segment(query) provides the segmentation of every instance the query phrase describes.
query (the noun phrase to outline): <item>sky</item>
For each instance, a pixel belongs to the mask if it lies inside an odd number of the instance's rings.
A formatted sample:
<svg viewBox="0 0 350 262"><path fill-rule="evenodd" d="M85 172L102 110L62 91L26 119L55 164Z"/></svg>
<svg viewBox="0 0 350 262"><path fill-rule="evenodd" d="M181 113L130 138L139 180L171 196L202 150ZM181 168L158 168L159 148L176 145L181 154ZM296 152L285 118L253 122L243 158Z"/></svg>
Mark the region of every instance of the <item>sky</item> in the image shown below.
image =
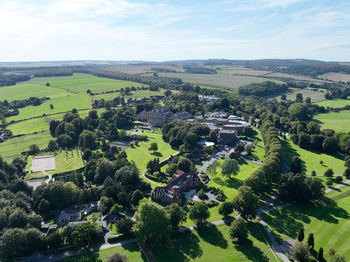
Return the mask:
<svg viewBox="0 0 350 262"><path fill-rule="evenodd" d="M45 61L68 60L134 60L157 61L218 58L233 59L296 58L315 59L329 61L350 61L350 0L200 0L150 1L116 0L0 0L0 61Z"/></svg>

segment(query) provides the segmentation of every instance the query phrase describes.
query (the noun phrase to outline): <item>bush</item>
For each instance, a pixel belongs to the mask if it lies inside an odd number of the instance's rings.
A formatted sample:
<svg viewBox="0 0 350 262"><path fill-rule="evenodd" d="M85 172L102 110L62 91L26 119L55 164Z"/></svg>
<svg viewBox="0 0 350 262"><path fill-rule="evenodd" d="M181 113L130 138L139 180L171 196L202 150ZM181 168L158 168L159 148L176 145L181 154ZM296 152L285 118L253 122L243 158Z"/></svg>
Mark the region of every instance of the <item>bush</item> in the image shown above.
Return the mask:
<svg viewBox="0 0 350 262"><path fill-rule="evenodd" d="M324 176L328 177L332 177L334 175L334 171L331 169L327 169L325 173L324 172Z"/></svg>
<svg viewBox="0 0 350 262"><path fill-rule="evenodd" d="M197 195L198 195L199 198L203 200L208 199L208 197L205 193L203 189L199 190Z"/></svg>
<svg viewBox="0 0 350 262"><path fill-rule="evenodd" d="M326 180L326 185L330 187L331 185L332 187L333 182L334 181L330 178Z"/></svg>
<svg viewBox="0 0 350 262"><path fill-rule="evenodd" d="M336 183L341 183L343 180L342 176L337 176L335 179Z"/></svg>

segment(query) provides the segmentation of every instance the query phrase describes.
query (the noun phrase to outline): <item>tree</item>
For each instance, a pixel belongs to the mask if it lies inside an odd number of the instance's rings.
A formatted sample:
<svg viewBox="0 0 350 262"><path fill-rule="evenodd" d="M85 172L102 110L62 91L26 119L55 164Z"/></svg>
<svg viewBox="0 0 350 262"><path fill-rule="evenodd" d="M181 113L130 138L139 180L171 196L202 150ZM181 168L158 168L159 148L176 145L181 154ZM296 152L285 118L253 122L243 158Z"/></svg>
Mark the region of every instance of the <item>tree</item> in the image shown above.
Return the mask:
<svg viewBox="0 0 350 262"><path fill-rule="evenodd" d="M99 211L103 214L107 214L114 204L114 203L113 199L105 196L102 196L100 199L99 205L98 207Z"/></svg>
<svg viewBox="0 0 350 262"><path fill-rule="evenodd" d="M295 246L291 251L291 258L299 262L311 262L312 260L312 258L309 253L309 249L307 244L305 243L298 242Z"/></svg>
<svg viewBox="0 0 350 262"><path fill-rule="evenodd" d="M217 132L213 130L211 132L210 130L209 137L209 141L216 143L218 139Z"/></svg>
<svg viewBox="0 0 350 262"><path fill-rule="evenodd" d="M191 208L189 212L189 218L195 222L198 228L200 228L206 221L209 218L210 214L208 206L205 202L196 202Z"/></svg>
<svg viewBox="0 0 350 262"><path fill-rule="evenodd" d="M230 202L224 202L220 205L219 210L219 214L220 214L225 218L227 218L233 211L233 204Z"/></svg>
<svg viewBox="0 0 350 262"><path fill-rule="evenodd" d="M328 177L332 177L334 174L334 173L333 169L327 169L324 174L324 176Z"/></svg>
<svg viewBox="0 0 350 262"><path fill-rule="evenodd" d="M296 174L297 173L301 173L302 169L302 162L300 158L296 156L295 156L291 159L290 166L290 171Z"/></svg>
<svg viewBox="0 0 350 262"><path fill-rule="evenodd" d="M322 247L320 247L317 257L318 261L323 262L324 260L324 251Z"/></svg>
<svg viewBox="0 0 350 262"><path fill-rule="evenodd" d="M73 244L81 247L88 246L96 233L96 226L93 224L89 222L85 222L87 223L83 223L75 227L72 232L71 236Z"/></svg>
<svg viewBox="0 0 350 262"><path fill-rule="evenodd" d="M118 204L115 204L110 208L109 213L110 215L114 215L118 216L122 210L123 207L122 206Z"/></svg>
<svg viewBox="0 0 350 262"><path fill-rule="evenodd" d="M243 218L239 217L233 221L230 228L230 236L232 240L238 239L238 241L243 242L247 240L248 236L247 223Z"/></svg>
<svg viewBox="0 0 350 262"><path fill-rule="evenodd" d="M148 149L149 151L153 151L154 153L158 150L158 146L157 143L153 142L154 143L151 143L149 148Z"/></svg>
<svg viewBox="0 0 350 262"><path fill-rule="evenodd" d="M297 93L296 96L296 102L302 103L303 101L303 97L302 93Z"/></svg>
<svg viewBox="0 0 350 262"><path fill-rule="evenodd" d="M287 98L286 94L281 95L281 98L279 98L283 101L287 100Z"/></svg>
<svg viewBox="0 0 350 262"><path fill-rule="evenodd" d="M54 105L52 104L50 104L50 108L51 110L54 109Z"/></svg>
<svg viewBox="0 0 350 262"><path fill-rule="evenodd" d="M241 215L244 219L255 218L256 214L256 210L258 209L259 204L259 200L258 196L254 193L251 187L247 186L241 186L238 190L238 195L234 198L233 202L233 206Z"/></svg>
<svg viewBox="0 0 350 262"><path fill-rule="evenodd" d="M350 168L349 167L345 169L347 170L345 170L343 175L348 179L350 179Z"/></svg>
<svg viewBox="0 0 350 262"><path fill-rule="evenodd" d="M187 218L187 214L186 213L182 208L181 206L176 203L174 203L166 207L166 211L168 214L172 228L174 228L174 229L178 227L180 223L185 222Z"/></svg>
<svg viewBox="0 0 350 262"><path fill-rule="evenodd" d="M40 151L39 146L35 144L33 144L29 146L29 151L28 151L30 155L34 155L39 153Z"/></svg>
<svg viewBox="0 0 350 262"><path fill-rule="evenodd" d="M178 169L179 169L185 172L189 172L191 168L192 164L191 160L190 160L186 158L181 158L178 162Z"/></svg>
<svg viewBox="0 0 350 262"><path fill-rule="evenodd" d="M88 130L85 130L80 134L79 139L79 146L80 146L85 149L89 149L94 150L97 148L96 138L97 138L95 133Z"/></svg>
<svg viewBox="0 0 350 262"><path fill-rule="evenodd" d="M293 117L297 118L297 119L302 121L307 120L310 118L310 113L308 108L307 105L300 103L294 103L290 105L288 109L288 113Z"/></svg>
<svg viewBox="0 0 350 262"><path fill-rule="evenodd" d="M313 233L311 233L308 235L308 239L307 242L310 250L313 250L314 248L314 238Z"/></svg>
<svg viewBox="0 0 350 262"><path fill-rule="evenodd" d="M233 174L234 174L238 172L239 170L238 162L237 161L233 159L228 158L226 159L225 159L221 166L222 172L222 173L230 178L232 173Z"/></svg>
<svg viewBox="0 0 350 262"><path fill-rule="evenodd" d="M300 228L299 230L298 237L298 241L301 242L304 240L304 228Z"/></svg>
<svg viewBox="0 0 350 262"><path fill-rule="evenodd" d="M334 137L326 137L323 142L322 145L323 151L328 154L334 154L338 149L338 142L336 138Z"/></svg>
<svg viewBox="0 0 350 262"><path fill-rule="evenodd" d="M48 150L52 152L56 151L58 148L58 146L55 140L50 140L48 144Z"/></svg>
<svg viewBox="0 0 350 262"><path fill-rule="evenodd" d="M116 222L116 226L119 233L126 235L131 235L133 233L132 228L134 224L134 221L129 218L126 218L119 220Z"/></svg>
<svg viewBox="0 0 350 262"><path fill-rule="evenodd" d="M178 168L177 164L173 163L169 165L168 166L166 169L166 175L167 173L170 177L171 176L178 170Z"/></svg>
<svg viewBox="0 0 350 262"><path fill-rule="evenodd" d="M138 189L136 190L132 193L131 199L131 203L136 207L141 199L144 197L143 193Z"/></svg>
<svg viewBox="0 0 350 262"><path fill-rule="evenodd" d="M106 261L109 262L129 262L129 260L124 256L117 253L113 255Z"/></svg>
<svg viewBox="0 0 350 262"><path fill-rule="evenodd" d="M136 219L137 221L133 228L136 235L138 239L142 242L148 242L153 244L160 243L165 240L169 239L171 232L170 222L164 208L157 204L152 202L145 202L140 205L136 214Z"/></svg>
<svg viewBox="0 0 350 262"><path fill-rule="evenodd" d="M28 217L26 213L21 209L17 209L9 216L9 220L8 223L10 227L15 228L23 228L27 225L28 221Z"/></svg>

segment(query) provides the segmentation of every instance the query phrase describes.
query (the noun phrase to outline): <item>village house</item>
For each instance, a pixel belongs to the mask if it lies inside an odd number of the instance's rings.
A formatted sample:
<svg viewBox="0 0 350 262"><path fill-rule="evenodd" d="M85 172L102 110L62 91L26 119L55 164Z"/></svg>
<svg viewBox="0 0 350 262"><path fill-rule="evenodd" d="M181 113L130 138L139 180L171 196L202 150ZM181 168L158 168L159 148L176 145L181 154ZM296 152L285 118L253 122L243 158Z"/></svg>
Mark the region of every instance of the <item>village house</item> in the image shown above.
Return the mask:
<svg viewBox="0 0 350 262"><path fill-rule="evenodd" d="M167 204L176 203L182 204L182 193L191 189L199 187L201 183L200 179L196 173L186 173L178 169L173 176L173 178L166 186L162 187L157 187L152 190L151 195L152 200Z"/></svg>

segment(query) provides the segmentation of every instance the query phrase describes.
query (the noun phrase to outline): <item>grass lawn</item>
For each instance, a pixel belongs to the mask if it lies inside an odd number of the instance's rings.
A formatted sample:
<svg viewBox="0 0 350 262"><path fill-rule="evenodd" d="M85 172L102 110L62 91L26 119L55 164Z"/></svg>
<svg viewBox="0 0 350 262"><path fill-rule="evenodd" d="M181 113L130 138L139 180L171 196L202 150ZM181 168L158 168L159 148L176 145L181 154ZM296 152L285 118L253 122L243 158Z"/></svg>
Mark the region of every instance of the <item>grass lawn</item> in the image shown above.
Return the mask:
<svg viewBox="0 0 350 262"><path fill-rule="evenodd" d="M291 141L281 139L282 143L284 152L287 158L287 162L291 160L293 156L297 156L303 161L304 170L307 174L311 174L313 170L318 174L323 174L328 168L332 168L335 174L343 174L345 169L343 157L339 156L333 156L323 153L302 149ZM323 160L323 164L319 163Z"/></svg>
<svg viewBox="0 0 350 262"><path fill-rule="evenodd" d="M49 132L44 132L42 133L26 135L9 139L2 143L1 142L0 151L0 155L4 158L10 159L21 155L21 152L26 151L28 150L30 145L34 144L38 145L40 149L43 149L47 147L48 143L52 138Z"/></svg>
<svg viewBox="0 0 350 262"><path fill-rule="evenodd" d="M63 96L56 97L46 101L42 104L38 106L29 106L19 109L19 114L15 116L9 117L8 116L7 121L27 119L33 117L41 116L46 113L47 115L52 114L70 111L74 108L78 109L78 110L91 108L89 98L87 94L70 94L68 93ZM54 108L50 110L50 104L53 104Z"/></svg>
<svg viewBox="0 0 350 262"><path fill-rule="evenodd" d="M350 196L350 191L349 186L344 186L341 190L330 193L321 201L307 206L293 206L283 209L271 212L263 215L265 220L278 238L284 239L297 238L298 231L303 226L305 230L305 239L309 233L313 233L315 238L315 250L317 250L321 247L323 247L326 260L328 257L328 251L331 247L335 248L338 254L343 255L348 258L350 257L350 247L349 243L350 227L350 208L349 204Z"/></svg>
<svg viewBox="0 0 350 262"><path fill-rule="evenodd" d="M264 160L265 153L264 142L263 142L261 134L259 130L257 129L254 130L257 131L258 134L255 137L255 142L254 147L252 153L252 157L257 160L262 161Z"/></svg>
<svg viewBox="0 0 350 262"><path fill-rule="evenodd" d="M267 238L261 225L253 222L249 224L248 228L250 232L249 237L249 241L245 244L237 244L232 242L229 235L229 227L224 224L212 227L198 232L194 230L185 234L180 236L169 244L152 247L152 253L156 261L162 262L183 261L213 261L214 259L221 262L230 261L279 261L270 250L268 245L266 244Z"/></svg>
<svg viewBox="0 0 350 262"><path fill-rule="evenodd" d="M78 169L84 166L82 158L82 154L79 149L75 149L70 151L61 150L54 153L45 153L45 155L54 154L55 160L56 170L51 171L47 171L47 173L53 174L60 173L73 170Z"/></svg>
<svg viewBox="0 0 350 262"><path fill-rule="evenodd" d="M145 170L148 162L154 158L158 158L162 160L177 152L177 151L172 149L170 145L164 141L163 142L161 131L158 129L151 133L147 132L142 134L148 137L148 142L140 142L139 145L132 148L130 147L125 150L127 154L129 161L134 161L136 165L139 169L141 174ZM149 151L148 149L151 143L156 142L158 145L158 150L154 155L153 151Z"/></svg>
<svg viewBox="0 0 350 262"><path fill-rule="evenodd" d="M317 105L326 107L341 108L347 105L350 105L350 99L336 99L334 100L327 100L320 102L315 103L317 104Z"/></svg>
<svg viewBox="0 0 350 262"><path fill-rule="evenodd" d="M345 110L343 111L337 112L333 112L322 114L318 114L314 116L314 119L320 123L323 129L332 129L336 131L337 132L349 132L350 130L350 110Z"/></svg>
<svg viewBox="0 0 350 262"><path fill-rule="evenodd" d="M106 262L113 254L118 253L127 257L128 260L134 262L138 262L147 261L142 254L137 244L135 243L131 243L129 244L128 244L111 248L102 250L97 252L94 252L82 255L72 257L64 259L63 262Z"/></svg>

